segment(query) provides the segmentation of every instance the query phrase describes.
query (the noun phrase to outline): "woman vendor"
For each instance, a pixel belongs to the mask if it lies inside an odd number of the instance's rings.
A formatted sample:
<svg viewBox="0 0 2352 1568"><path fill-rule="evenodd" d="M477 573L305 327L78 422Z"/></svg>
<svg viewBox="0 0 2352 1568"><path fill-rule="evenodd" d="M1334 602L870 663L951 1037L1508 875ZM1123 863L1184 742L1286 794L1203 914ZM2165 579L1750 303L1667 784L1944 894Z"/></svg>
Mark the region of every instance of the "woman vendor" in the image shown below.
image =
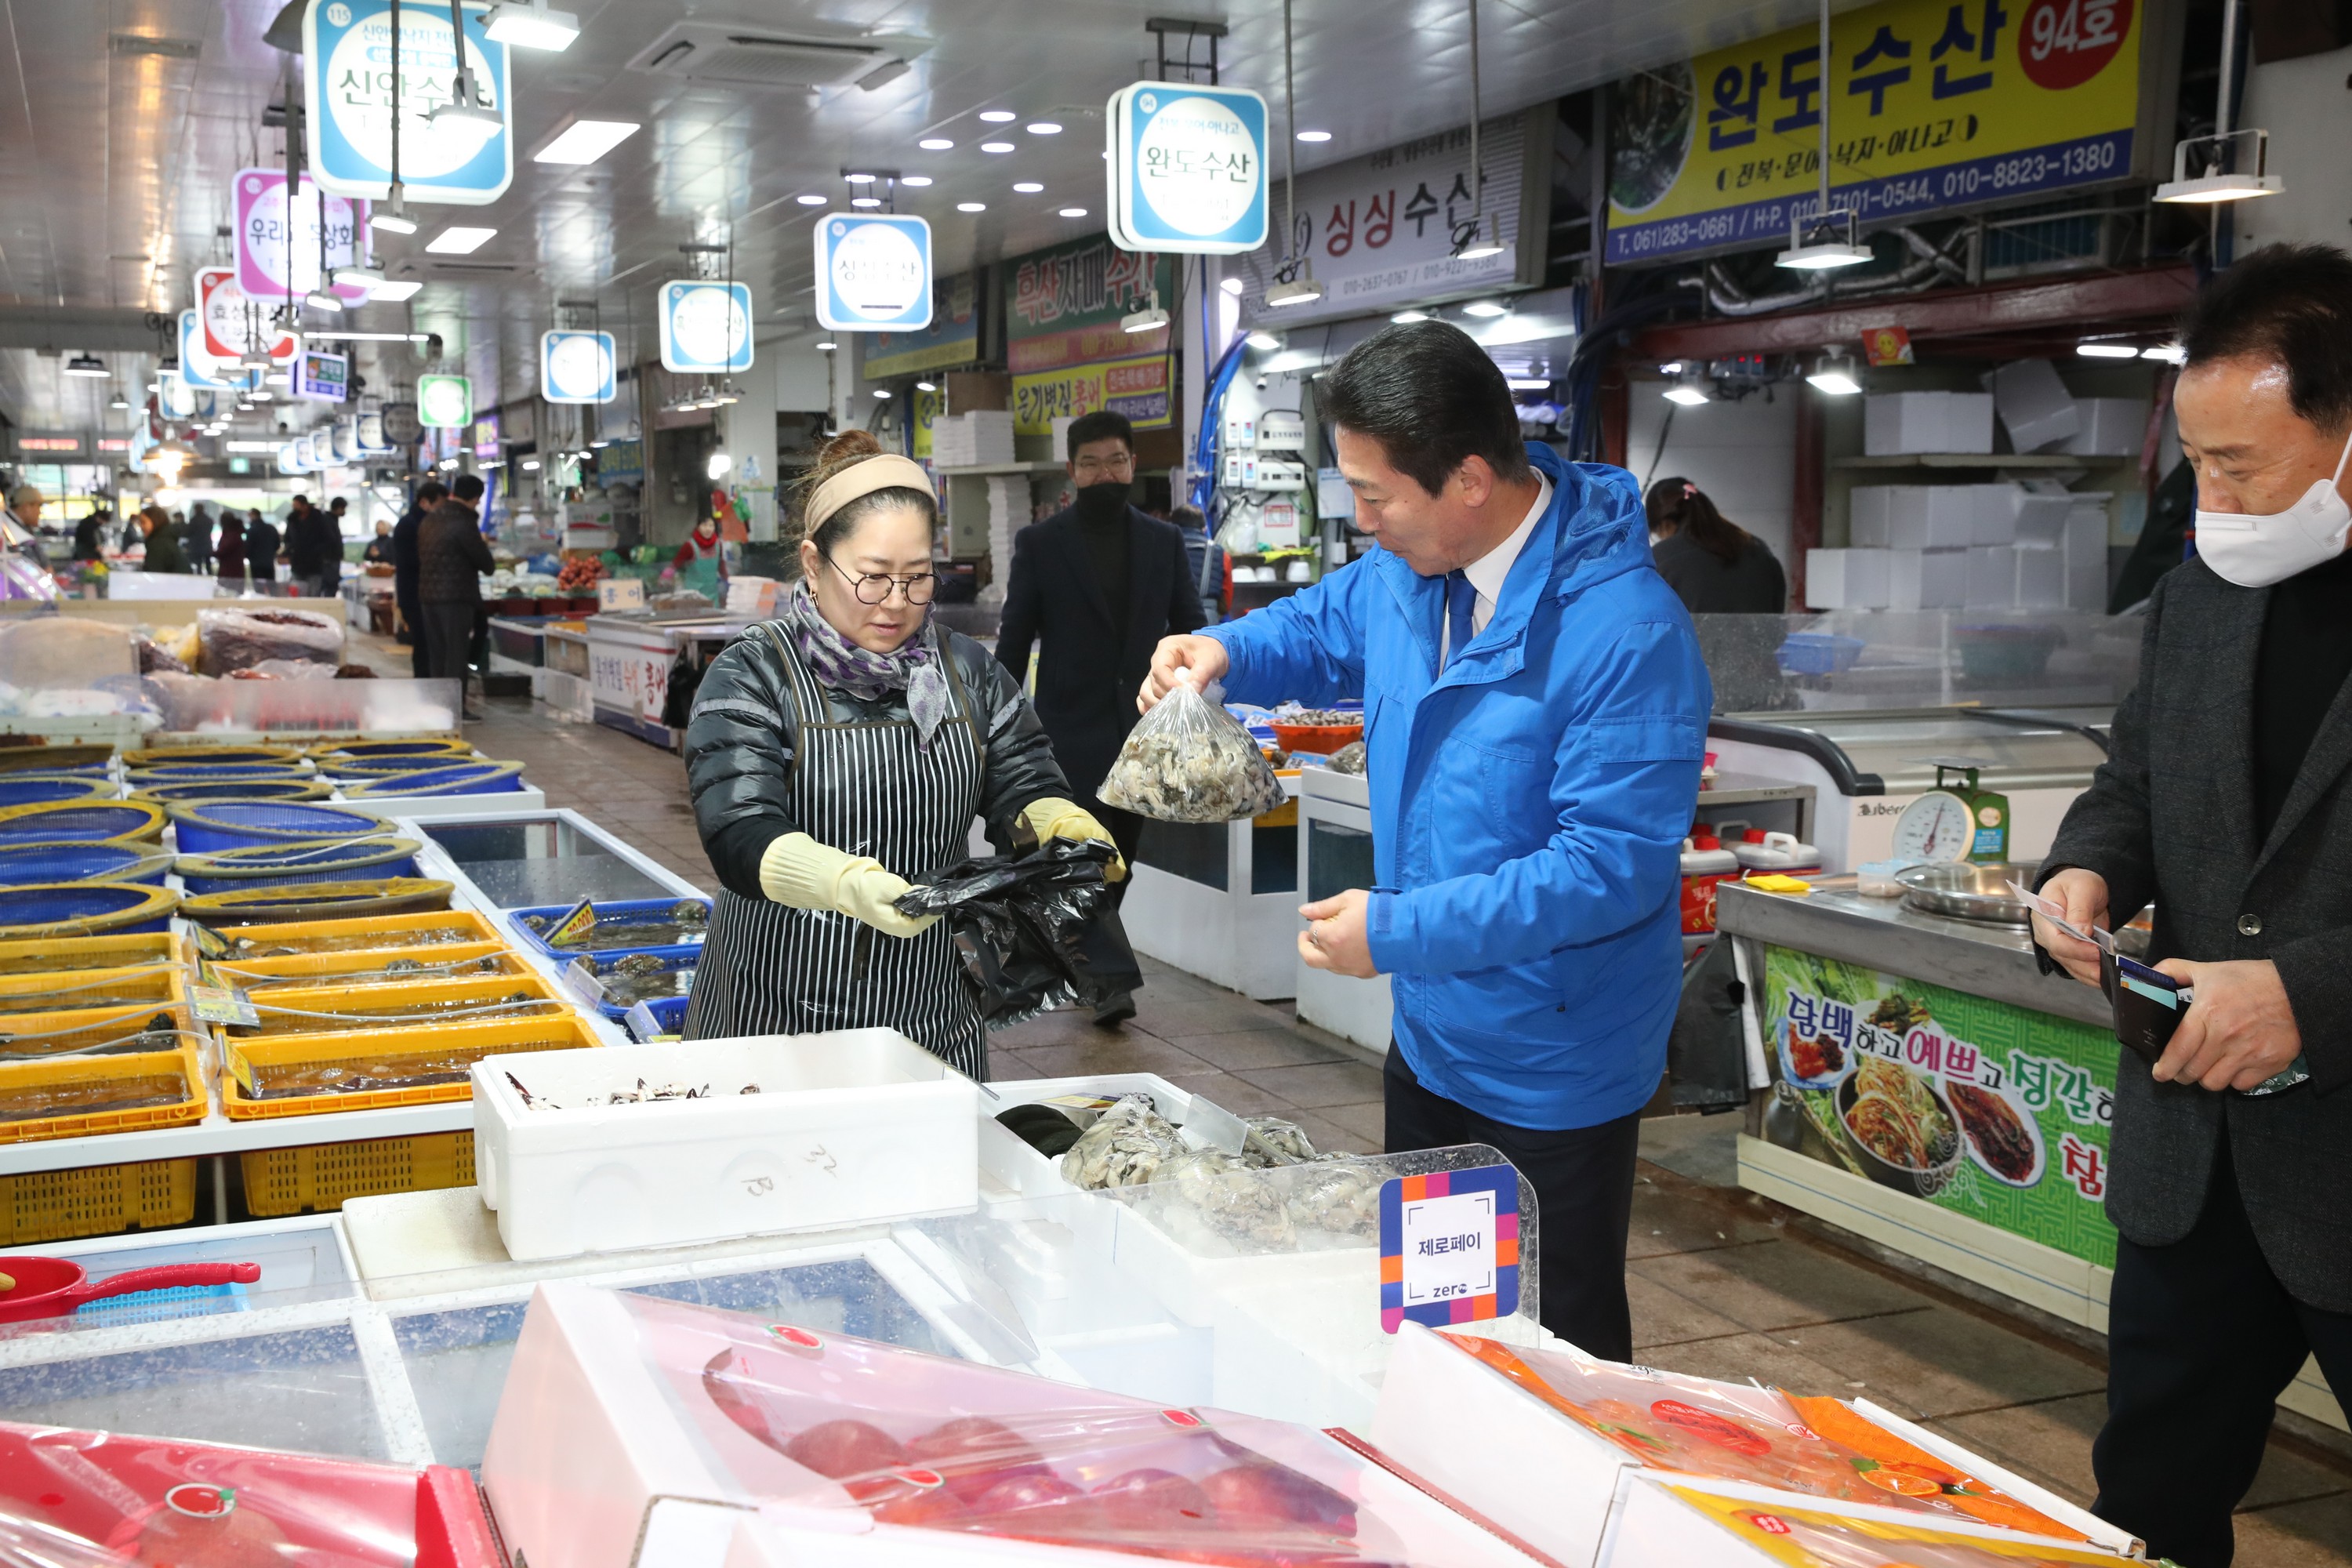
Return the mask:
<svg viewBox="0 0 2352 1568"><path fill-rule="evenodd" d="M800 523L802 575L772 620L756 627L712 660L698 690L685 741L688 779L701 839L721 884L683 1031L688 1039L872 1026L894 1027L974 1079L986 1077L985 1032L947 928L893 909L910 876L963 859L975 816L1000 846L1060 837L1111 842L1108 831L1067 797L1067 784L1025 695L981 645L930 620L935 496L925 470L855 429L831 441L803 491Z"/></svg>

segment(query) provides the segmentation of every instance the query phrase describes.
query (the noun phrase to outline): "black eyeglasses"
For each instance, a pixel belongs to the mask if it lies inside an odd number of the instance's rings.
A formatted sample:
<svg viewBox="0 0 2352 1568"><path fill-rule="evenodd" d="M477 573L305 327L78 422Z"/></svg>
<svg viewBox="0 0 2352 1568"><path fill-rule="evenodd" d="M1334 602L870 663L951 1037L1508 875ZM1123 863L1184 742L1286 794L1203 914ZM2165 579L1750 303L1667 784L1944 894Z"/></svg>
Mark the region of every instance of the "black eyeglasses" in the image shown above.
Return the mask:
<svg viewBox="0 0 2352 1568"><path fill-rule="evenodd" d="M826 563L853 585L858 601L868 605L879 605L887 602L894 585L900 589L908 605L918 606L929 604L933 598L937 582L937 574L928 573L901 577L880 574L852 575L826 554Z"/></svg>

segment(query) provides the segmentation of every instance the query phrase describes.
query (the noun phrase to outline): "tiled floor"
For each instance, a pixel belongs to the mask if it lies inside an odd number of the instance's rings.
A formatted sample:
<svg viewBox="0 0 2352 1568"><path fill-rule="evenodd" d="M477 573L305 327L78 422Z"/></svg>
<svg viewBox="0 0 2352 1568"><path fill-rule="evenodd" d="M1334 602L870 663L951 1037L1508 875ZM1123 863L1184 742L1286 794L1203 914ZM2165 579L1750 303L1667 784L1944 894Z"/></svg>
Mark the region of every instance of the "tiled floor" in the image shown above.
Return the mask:
<svg viewBox="0 0 2352 1568"><path fill-rule="evenodd" d="M1819 1226L1733 1185L1731 1143L1737 1117L1670 1119L1646 1123L1632 1230L1629 1279L1640 1355L1664 1369L1872 1398L2082 1502L2091 1500L2090 1447L2103 1412L2104 1360L2098 1353L1839 1245ZM1147 960L1137 1019L1112 1033L1073 1013L1049 1015L992 1037L993 1074L1003 1079L1140 1069L1158 1073L1239 1113L1289 1115L1322 1147L1377 1151L1381 1132L1380 1071L1351 1047L1295 1021L1286 1005L1259 1004ZM525 702L499 699L469 736L490 756L525 762L527 779L705 887L712 880L698 843L678 760L613 730L555 720ZM2352 1563L2352 1445L2278 1437L2239 1521L2239 1563L2259 1568Z"/></svg>

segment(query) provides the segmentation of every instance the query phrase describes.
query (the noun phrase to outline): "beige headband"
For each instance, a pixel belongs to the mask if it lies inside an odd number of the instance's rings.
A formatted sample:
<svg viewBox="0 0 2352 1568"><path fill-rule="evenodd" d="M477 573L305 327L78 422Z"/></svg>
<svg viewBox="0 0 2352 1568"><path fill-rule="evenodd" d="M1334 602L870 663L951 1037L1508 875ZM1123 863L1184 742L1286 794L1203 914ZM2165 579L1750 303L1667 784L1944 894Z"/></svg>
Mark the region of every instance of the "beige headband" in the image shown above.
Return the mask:
<svg viewBox="0 0 2352 1568"><path fill-rule="evenodd" d="M879 454L857 462L822 483L808 500L803 511L803 537L813 537L831 516L853 500L882 489L901 488L917 490L936 504L936 494L929 478L920 465L905 457L893 454Z"/></svg>

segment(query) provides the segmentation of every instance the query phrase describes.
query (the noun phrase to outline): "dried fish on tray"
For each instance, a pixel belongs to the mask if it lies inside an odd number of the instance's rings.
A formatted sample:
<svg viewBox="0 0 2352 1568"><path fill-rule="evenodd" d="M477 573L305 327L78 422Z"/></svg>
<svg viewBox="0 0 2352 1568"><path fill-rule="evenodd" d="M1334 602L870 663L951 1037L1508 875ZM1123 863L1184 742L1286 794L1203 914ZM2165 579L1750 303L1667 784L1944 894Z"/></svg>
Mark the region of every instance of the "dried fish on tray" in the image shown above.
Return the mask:
<svg viewBox="0 0 2352 1568"><path fill-rule="evenodd" d="M1283 803L1283 787L1256 742L1227 713L1181 681L1173 691L1142 718L1129 736L1098 793L1106 804L1149 817L1170 822L1220 823L1260 816Z"/></svg>

